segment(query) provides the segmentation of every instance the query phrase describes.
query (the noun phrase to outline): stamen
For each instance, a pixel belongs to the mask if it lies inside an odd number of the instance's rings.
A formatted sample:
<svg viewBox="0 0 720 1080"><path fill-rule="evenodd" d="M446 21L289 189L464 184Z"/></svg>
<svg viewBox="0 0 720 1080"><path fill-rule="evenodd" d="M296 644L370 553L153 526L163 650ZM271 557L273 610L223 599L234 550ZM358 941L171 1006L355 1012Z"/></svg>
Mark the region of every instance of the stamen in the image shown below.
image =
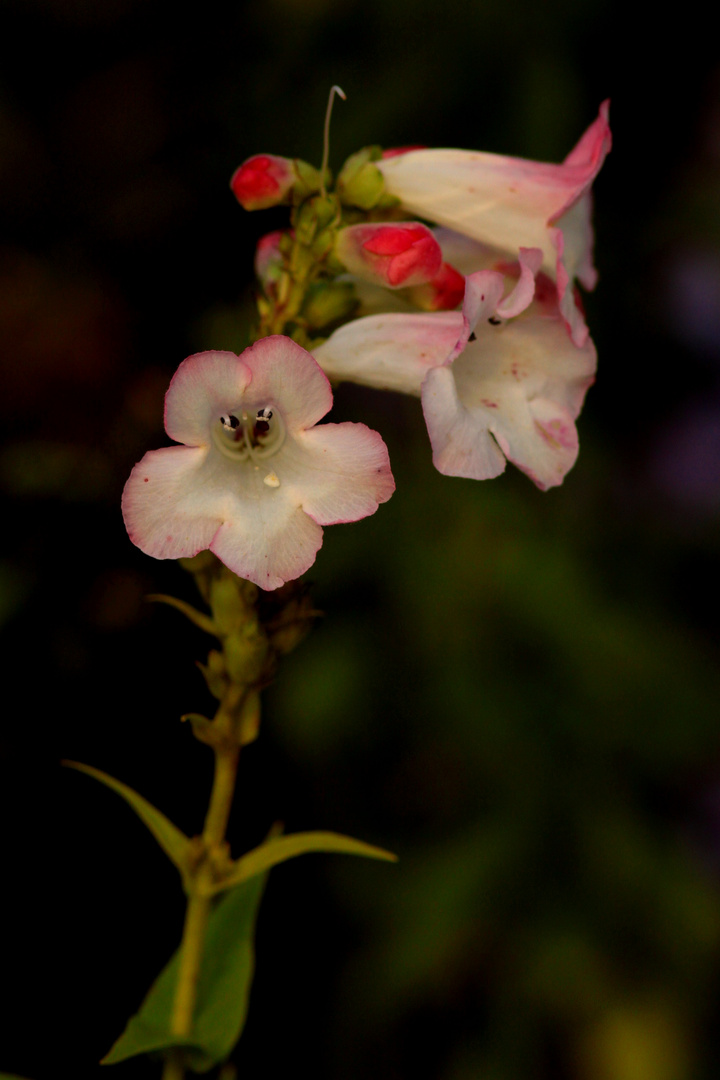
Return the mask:
<svg viewBox="0 0 720 1080"><path fill-rule="evenodd" d="M280 484L280 480L274 472L271 472L264 477L263 483L271 488L279 488Z"/></svg>
<svg viewBox="0 0 720 1080"><path fill-rule="evenodd" d="M236 430L240 425L240 420L235 415L224 414L220 417L220 421L225 428L232 430Z"/></svg>
<svg viewBox="0 0 720 1080"><path fill-rule="evenodd" d="M323 155L321 169L321 194L324 199L326 197L325 178L325 173L328 165L329 155L329 130L331 114L334 100L334 95L337 93L343 100L347 100L346 93L337 85L333 85L330 90L324 125L323 150Z"/></svg>

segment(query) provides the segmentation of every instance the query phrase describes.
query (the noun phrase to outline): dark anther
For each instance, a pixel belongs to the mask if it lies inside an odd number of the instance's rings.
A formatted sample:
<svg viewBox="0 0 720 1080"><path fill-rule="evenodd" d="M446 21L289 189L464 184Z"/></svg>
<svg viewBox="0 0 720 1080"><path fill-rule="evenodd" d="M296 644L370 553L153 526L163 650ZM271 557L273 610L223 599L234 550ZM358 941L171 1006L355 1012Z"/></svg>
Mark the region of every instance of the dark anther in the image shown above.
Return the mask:
<svg viewBox="0 0 720 1080"><path fill-rule="evenodd" d="M488 321L491 325L496 326L501 325L502 321L501 319L494 316L488 319Z"/></svg>
<svg viewBox="0 0 720 1080"><path fill-rule="evenodd" d="M473 332L471 332L471 333L468 340L469 342L473 342L477 340L477 335Z"/></svg>

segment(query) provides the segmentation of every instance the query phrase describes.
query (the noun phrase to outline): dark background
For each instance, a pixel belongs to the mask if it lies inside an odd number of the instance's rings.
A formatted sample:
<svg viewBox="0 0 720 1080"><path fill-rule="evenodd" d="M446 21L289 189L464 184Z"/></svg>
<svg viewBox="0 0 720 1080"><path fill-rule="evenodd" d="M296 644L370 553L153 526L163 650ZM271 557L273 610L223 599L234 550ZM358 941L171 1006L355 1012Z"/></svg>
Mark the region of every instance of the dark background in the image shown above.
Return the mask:
<svg viewBox="0 0 720 1080"><path fill-rule="evenodd" d="M87 1080L179 939L183 908L175 872L118 797L58 764L66 756L106 769L143 793L189 833L200 829L210 782L210 756L177 718L211 706L195 664L209 643L175 613L143 602L150 590L193 598L192 580L174 563L152 562L129 544L118 508L127 472L146 449L164 444L161 397L182 357L204 348L244 348L252 312L252 254L258 236L285 223L284 210L244 214L227 189L232 169L256 151L319 160L327 89L338 82L349 96L333 115L331 165L365 144L455 146L561 161L609 95L615 145L596 186L598 289L586 302L600 369L580 422L581 458L561 488L542 495L515 470L488 484L449 479L434 472L418 402L346 387L337 392L336 418L363 420L386 437L399 487L392 501L364 523L330 529L311 577L325 620L283 668L266 701L264 732L245 756L230 834L236 854L261 840L270 824L345 831L399 852L397 867L332 856L302 859L273 871L258 926L258 967L247 1030L236 1056L243 1077L283 1076L310 1067L316 1079L515 1080L702 1080L717 1076L720 951L720 744L717 593L720 493L720 77L715 37L682 10L664 20L644 5L592 0L427 3L423 0L272 0L182 7L157 0L6 0L0 9L0 314L3 524L0 569L4 703L0 750L4 1018L0 1068L41 1080L64 1073ZM158 1076L157 1065L126 1063L116 1076Z"/></svg>

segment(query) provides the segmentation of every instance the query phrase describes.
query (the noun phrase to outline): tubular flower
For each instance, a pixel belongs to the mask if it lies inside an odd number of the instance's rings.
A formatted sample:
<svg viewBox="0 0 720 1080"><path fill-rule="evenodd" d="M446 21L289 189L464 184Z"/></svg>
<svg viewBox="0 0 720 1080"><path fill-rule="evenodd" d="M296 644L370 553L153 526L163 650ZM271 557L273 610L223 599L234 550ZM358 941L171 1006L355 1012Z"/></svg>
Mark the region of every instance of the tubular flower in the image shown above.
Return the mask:
<svg viewBox="0 0 720 1080"><path fill-rule="evenodd" d="M422 285L433 280L440 270L442 262L441 248L430 229L421 223L402 222L393 224L377 223L366 223L349 226L339 231L334 254L350 272L362 280L383 285L392 289Z"/></svg>
<svg viewBox="0 0 720 1080"><path fill-rule="evenodd" d="M573 295L573 282L576 277L586 289L593 289L597 276L592 261L591 186L612 144L608 118L608 102L604 102L596 119L561 165L546 164L481 152L450 149L412 150L386 157L375 163L385 178L387 193L397 197L406 211L456 231L511 255L522 246L541 249L543 270L556 282L560 312L576 345L583 346L589 333Z"/></svg>
<svg viewBox="0 0 720 1080"><path fill-rule="evenodd" d="M380 436L360 423L316 424L332 407L332 394L328 380L309 353L287 337L276 335L259 340L239 355L218 350L196 354L183 361L172 380L165 399L165 429L180 445L148 452L132 471L123 492L122 509L130 539L147 554L160 559L191 556L206 548L214 552L233 572L270 591L305 572L312 564L322 543L322 525L355 521L371 514L395 491L387 450Z"/></svg>
<svg viewBox="0 0 720 1080"><path fill-rule="evenodd" d="M544 490L560 483L577 458L578 444L574 421L581 408L586 390L594 380L596 353L589 339L579 348L568 338L553 282L540 272L542 250L521 248L517 262L501 264L501 269L479 269L467 276L463 312L411 313L393 312L362 317L336 330L313 354L330 377L420 396L433 451L433 463L444 474L485 480L501 474L508 459ZM472 248L481 264L488 260L487 250L460 237L451 253L458 259ZM447 255L453 245L442 245Z"/></svg>

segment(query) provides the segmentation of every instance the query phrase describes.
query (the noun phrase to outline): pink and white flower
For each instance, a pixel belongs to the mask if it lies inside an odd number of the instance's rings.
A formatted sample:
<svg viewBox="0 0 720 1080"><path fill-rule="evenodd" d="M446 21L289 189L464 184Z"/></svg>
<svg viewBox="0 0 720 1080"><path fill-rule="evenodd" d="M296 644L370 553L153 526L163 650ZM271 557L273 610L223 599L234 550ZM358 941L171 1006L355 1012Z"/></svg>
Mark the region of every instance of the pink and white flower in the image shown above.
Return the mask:
<svg viewBox="0 0 720 1080"><path fill-rule="evenodd" d="M561 483L578 456L578 440L574 422L581 409L586 390L594 380L596 352L589 338L579 348L569 338L558 304L556 287L540 270L543 257L541 249L520 249L519 259L495 269L478 269L468 275L462 312L417 313L393 311L357 319L336 330L313 354L330 377L420 396L432 446L434 466L447 475L484 479L500 475L509 459L543 490ZM457 265L487 266L493 255L487 249L469 239L441 233L444 253Z"/></svg>
<svg viewBox="0 0 720 1080"><path fill-rule="evenodd" d="M309 353L287 337L276 335L259 340L238 356L230 352L213 351L196 354L183 361L172 380L165 399L165 427L168 435L181 445L148 452L133 470L123 492L122 509L130 539L148 555L161 559L191 556L206 548L214 552L232 571L269 591L309 569L322 543L323 525L355 521L371 514L395 491L386 447L380 436L361 423L318 424L333 405L329 381Z"/></svg>
<svg viewBox="0 0 720 1080"><path fill-rule="evenodd" d="M612 144L608 118L608 102L604 102L596 119L561 165L548 164L476 151L448 149L421 149L396 153L375 163L384 176L388 193L399 198L406 211L465 235L512 256L521 247L538 247L542 252L542 269L556 282L560 312L576 345L583 346L589 333L573 295L573 282L576 277L586 289L593 289L597 278L592 259L591 186Z"/></svg>

